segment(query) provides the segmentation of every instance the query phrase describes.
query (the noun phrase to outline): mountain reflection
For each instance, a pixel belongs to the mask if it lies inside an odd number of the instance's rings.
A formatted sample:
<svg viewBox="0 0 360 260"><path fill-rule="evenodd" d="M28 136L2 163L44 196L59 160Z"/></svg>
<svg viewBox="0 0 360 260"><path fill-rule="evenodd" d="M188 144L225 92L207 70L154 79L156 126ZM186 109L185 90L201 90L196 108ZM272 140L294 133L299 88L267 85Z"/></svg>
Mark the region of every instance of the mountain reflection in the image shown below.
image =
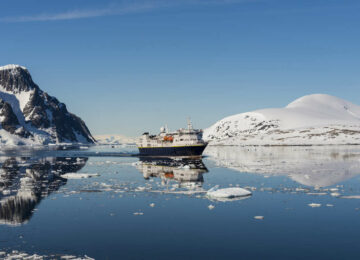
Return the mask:
<svg viewBox="0 0 360 260"><path fill-rule="evenodd" d="M309 186L318 187L323 187L330 186L351 178L360 173L360 147L356 146L322 146L300 147L239 147L232 146L222 147L210 146L204 151L207 156L219 166L230 168L241 172L245 172L276 176L279 175L286 175L298 183Z"/></svg>
<svg viewBox="0 0 360 260"><path fill-rule="evenodd" d="M62 174L79 171L86 164L87 158L65 158L61 157L53 158L44 158L36 160L25 157L13 157L2 160L0 171L0 223L4 224L13 225L21 224L27 221L31 218L33 211L42 198L46 197L66 184L67 180L61 177Z"/></svg>
<svg viewBox="0 0 360 260"><path fill-rule="evenodd" d="M176 181L180 187L188 188L201 187L204 181L203 174L209 172L201 159L193 160L195 159L187 159L183 158L179 159L161 158L162 159L154 158L144 158L140 157L139 161L136 167L143 175L145 179L149 179L155 177L160 178L163 185L167 184L171 181Z"/></svg>

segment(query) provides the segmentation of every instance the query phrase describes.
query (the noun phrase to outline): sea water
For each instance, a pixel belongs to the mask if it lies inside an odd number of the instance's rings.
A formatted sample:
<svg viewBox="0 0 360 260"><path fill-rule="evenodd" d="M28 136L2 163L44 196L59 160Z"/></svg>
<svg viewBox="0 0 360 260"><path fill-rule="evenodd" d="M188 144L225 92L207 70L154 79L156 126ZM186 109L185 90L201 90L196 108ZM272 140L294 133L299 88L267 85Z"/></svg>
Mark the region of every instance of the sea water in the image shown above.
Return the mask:
<svg viewBox="0 0 360 260"><path fill-rule="evenodd" d="M3 150L0 159L0 258L12 255L38 255L45 259L67 257L106 259L323 259L356 259L360 256L357 248L360 238L358 234L360 219L360 150L357 146L291 147L207 147L203 160L143 160L129 155L137 153L135 147L92 146L79 148ZM221 188L238 187L251 191L251 196L222 200L217 200L206 195L207 191L217 185Z"/></svg>

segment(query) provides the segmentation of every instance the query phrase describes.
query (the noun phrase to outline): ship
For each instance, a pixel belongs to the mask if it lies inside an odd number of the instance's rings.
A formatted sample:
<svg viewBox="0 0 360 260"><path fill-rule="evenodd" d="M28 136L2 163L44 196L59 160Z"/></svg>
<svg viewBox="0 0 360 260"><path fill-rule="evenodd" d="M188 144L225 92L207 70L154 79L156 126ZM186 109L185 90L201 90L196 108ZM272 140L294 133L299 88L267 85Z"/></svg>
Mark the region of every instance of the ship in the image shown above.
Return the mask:
<svg viewBox="0 0 360 260"><path fill-rule="evenodd" d="M188 124L187 128L181 128L174 132L169 132L167 127L161 127L159 135L150 135L147 131L137 140L136 144L139 150L139 156L152 156L156 157L160 156L169 157L177 156L196 157L201 157L202 154L208 143L202 139L203 134L203 130L194 129L190 120L188 120Z"/></svg>

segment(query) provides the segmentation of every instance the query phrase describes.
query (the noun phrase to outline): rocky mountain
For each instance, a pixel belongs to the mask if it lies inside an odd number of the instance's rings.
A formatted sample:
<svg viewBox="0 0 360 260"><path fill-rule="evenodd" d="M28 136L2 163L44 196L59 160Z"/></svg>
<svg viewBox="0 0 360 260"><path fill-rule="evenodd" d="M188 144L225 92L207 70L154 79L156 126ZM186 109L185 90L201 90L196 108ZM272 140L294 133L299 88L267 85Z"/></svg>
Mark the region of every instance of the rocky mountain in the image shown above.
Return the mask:
<svg viewBox="0 0 360 260"><path fill-rule="evenodd" d="M85 123L78 117L67 110L66 105L54 97L41 90L33 81L29 71L24 67L16 65L7 65L0 68L0 145L10 145L33 144L41 145L61 143L94 143L95 141Z"/></svg>
<svg viewBox="0 0 360 260"><path fill-rule="evenodd" d="M333 96L322 94L315 94L302 97L289 104L284 108L263 109L239 114L227 117L219 121L204 131L204 139L210 141L210 145L313 145L336 144L360 144L360 106Z"/></svg>

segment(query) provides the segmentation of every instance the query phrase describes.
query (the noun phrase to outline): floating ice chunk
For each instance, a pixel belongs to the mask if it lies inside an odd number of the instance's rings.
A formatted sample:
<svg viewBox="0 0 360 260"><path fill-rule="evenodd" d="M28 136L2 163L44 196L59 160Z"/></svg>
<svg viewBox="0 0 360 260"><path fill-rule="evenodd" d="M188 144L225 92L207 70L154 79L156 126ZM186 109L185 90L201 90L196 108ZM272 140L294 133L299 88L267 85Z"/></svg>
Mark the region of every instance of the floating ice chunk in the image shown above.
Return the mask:
<svg viewBox="0 0 360 260"><path fill-rule="evenodd" d="M155 207L155 203L150 203L149 206L151 207Z"/></svg>
<svg viewBox="0 0 360 260"><path fill-rule="evenodd" d="M9 190L4 190L2 191L3 195L8 195L12 192Z"/></svg>
<svg viewBox="0 0 360 260"><path fill-rule="evenodd" d="M295 191L299 192L303 192L301 191L305 192L309 190L304 188L303 188L299 187L301 188L296 188Z"/></svg>
<svg viewBox="0 0 360 260"><path fill-rule="evenodd" d="M264 216L254 216L254 219L261 220L265 219L264 218Z"/></svg>
<svg viewBox="0 0 360 260"><path fill-rule="evenodd" d="M77 179L88 178L100 176L99 174L95 173L96 174L82 173L67 173L63 175L61 175L62 178L71 179Z"/></svg>
<svg viewBox="0 0 360 260"><path fill-rule="evenodd" d="M317 207L321 207L321 204L317 203L311 203L307 205L313 208Z"/></svg>
<svg viewBox="0 0 360 260"><path fill-rule="evenodd" d="M211 210L215 208L215 206L210 204L208 207L210 211Z"/></svg>
<svg viewBox="0 0 360 260"><path fill-rule="evenodd" d="M134 212L133 215L143 215L145 213L141 212Z"/></svg>
<svg viewBox="0 0 360 260"><path fill-rule="evenodd" d="M346 199L360 199L360 195L353 195L349 196L341 196L341 198Z"/></svg>
<svg viewBox="0 0 360 260"><path fill-rule="evenodd" d="M335 205L331 204L326 204L327 207L333 207Z"/></svg>
<svg viewBox="0 0 360 260"><path fill-rule="evenodd" d="M61 259L73 259L77 257L73 255L67 255L65 256L61 256Z"/></svg>
<svg viewBox="0 0 360 260"><path fill-rule="evenodd" d="M251 192L245 189L237 187L228 188L218 189L218 185L214 187L207 191L206 195L211 198L230 198L243 197L248 196L252 194Z"/></svg>
<svg viewBox="0 0 360 260"><path fill-rule="evenodd" d="M330 194L331 196L335 197L339 197L341 194L337 192L334 192Z"/></svg>
<svg viewBox="0 0 360 260"><path fill-rule="evenodd" d="M146 189L146 187L142 186L140 186L136 188L135 191L145 191Z"/></svg>
<svg viewBox="0 0 360 260"><path fill-rule="evenodd" d="M307 195L317 195L318 196L327 195L327 193L325 192L308 192Z"/></svg>

